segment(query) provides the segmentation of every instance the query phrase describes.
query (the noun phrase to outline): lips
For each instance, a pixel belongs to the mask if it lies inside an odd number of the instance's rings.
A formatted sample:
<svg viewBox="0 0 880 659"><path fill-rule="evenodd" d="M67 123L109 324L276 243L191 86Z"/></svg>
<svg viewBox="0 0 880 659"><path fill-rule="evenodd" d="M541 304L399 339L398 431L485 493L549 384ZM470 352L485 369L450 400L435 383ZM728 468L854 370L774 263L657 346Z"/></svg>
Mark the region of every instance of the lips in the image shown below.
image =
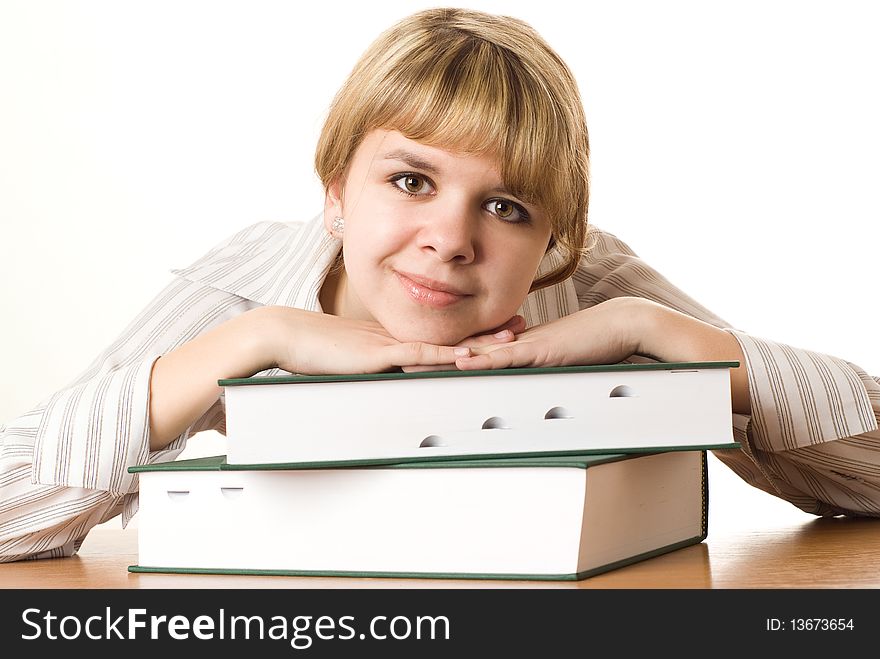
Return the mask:
<svg viewBox="0 0 880 659"><path fill-rule="evenodd" d="M471 296L461 289L444 282L427 278L412 273L394 272L406 292L414 301L424 305L439 308L449 306Z"/></svg>

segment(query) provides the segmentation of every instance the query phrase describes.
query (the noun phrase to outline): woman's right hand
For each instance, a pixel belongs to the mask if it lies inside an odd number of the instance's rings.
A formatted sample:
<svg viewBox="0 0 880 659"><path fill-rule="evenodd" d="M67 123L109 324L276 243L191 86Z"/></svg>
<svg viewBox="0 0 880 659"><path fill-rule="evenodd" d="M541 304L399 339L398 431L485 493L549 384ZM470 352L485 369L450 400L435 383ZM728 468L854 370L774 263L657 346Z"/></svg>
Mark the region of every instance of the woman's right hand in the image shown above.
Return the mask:
<svg viewBox="0 0 880 659"><path fill-rule="evenodd" d="M346 374L383 372L411 366L427 366L440 370L454 366L456 358L471 355L489 340L476 338L469 346L440 346L423 343L402 343L394 339L379 323L351 320L326 314L279 306L262 306L239 314L196 336L164 354L155 361L150 376L150 448L154 451L164 448L210 409L217 401L222 391L218 380L249 377L266 369L278 367L292 373L309 374ZM508 340L513 340L513 333L522 329L521 319L514 318L504 325L511 330Z"/></svg>
<svg viewBox="0 0 880 659"><path fill-rule="evenodd" d="M377 373L415 365L431 365L442 366L454 364L456 359L471 355L470 349L465 347L441 346L419 342L401 342L392 337L378 322L353 320L318 312L280 306L270 306L254 309L248 313L259 317L259 326L266 339L265 348L269 360L275 366L292 373L315 375L332 374Z"/></svg>

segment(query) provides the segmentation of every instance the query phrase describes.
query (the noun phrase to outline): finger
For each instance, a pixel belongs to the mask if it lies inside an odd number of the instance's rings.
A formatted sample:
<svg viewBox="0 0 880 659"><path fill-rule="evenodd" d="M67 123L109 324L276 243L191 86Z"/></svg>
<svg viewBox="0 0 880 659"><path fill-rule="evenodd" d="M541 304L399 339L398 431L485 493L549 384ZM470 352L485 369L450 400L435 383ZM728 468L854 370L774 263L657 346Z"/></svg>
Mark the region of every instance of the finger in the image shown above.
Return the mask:
<svg viewBox="0 0 880 659"><path fill-rule="evenodd" d="M392 361L391 365L401 367L446 364L454 364L456 359L471 356L470 348L457 346L440 346L433 344L421 342L397 343L388 347L387 357Z"/></svg>
<svg viewBox="0 0 880 659"><path fill-rule="evenodd" d="M502 330L507 329L515 333L521 333L526 327L525 319L522 315L516 314L503 324L497 327L493 331L487 332L493 334Z"/></svg>
<svg viewBox="0 0 880 659"><path fill-rule="evenodd" d="M509 329L504 329L493 334L475 335L464 340L458 345L473 348L484 347L501 343L508 343L516 340L516 334Z"/></svg>
<svg viewBox="0 0 880 659"><path fill-rule="evenodd" d="M510 330L516 334L522 333L526 328L526 321L524 317L520 315L516 315L511 319L511 323L506 329Z"/></svg>
<svg viewBox="0 0 880 659"><path fill-rule="evenodd" d="M525 330L526 324L524 317L518 314L517 313L504 323L492 329L480 334L483 335L492 335L506 329L511 331L516 334Z"/></svg>
<svg viewBox="0 0 880 659"><path fill-rule="evenodd" d="M526 322L523 316L519 315L515 315L503 324L489 331L479 334L473 335L461 341L457 346L479 347L491 345L503 342L509 342L515 339L516 335L522 333L526 328Z"/></svg>
<svg viewBox="0 0 880 659"><path fill-rule="evenodd" d="M440 371L457 370L456 364L439 364L437 365L427 365L405 366L401 367L402 371L406 373L414 373L425 372Z"/></svg>
<svg viewBox="0 0 880 659"><path fill-rule="evenodd" d="M529 359L512 345L501 347L495 350L457 359L455 363L456 367L461 370L490 370L507 368L528 365Z"/></svg>

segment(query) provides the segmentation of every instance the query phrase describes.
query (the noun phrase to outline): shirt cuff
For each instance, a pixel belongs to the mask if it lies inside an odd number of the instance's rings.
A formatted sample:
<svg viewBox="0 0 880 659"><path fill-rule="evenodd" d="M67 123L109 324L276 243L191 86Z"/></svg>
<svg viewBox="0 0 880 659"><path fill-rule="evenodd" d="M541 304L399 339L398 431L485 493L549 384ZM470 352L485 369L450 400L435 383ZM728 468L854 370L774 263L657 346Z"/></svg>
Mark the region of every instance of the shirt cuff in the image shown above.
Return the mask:
<svg viewBox="0 0 880 659"><path fill-rule="evenodd" d="M733 329L725 329L737 339L744 355L748 374L751 411L751 438L757 448L764 451L780 452L861 434L877 429L877 421L861 374L852 364L834 357L755 337Z"/></svg>
<svg viewBox="0 0 880 659"><path fill-rule="evenodd" d="M75 487L105 491L115 495L123 495L136 490L137 482L127 470L129 466L146 462L149 452L149 389L152 366L161 355L157 354L102 375L91 377L58 392L51 397L36 434L32 478L36 484Z"/></svg>

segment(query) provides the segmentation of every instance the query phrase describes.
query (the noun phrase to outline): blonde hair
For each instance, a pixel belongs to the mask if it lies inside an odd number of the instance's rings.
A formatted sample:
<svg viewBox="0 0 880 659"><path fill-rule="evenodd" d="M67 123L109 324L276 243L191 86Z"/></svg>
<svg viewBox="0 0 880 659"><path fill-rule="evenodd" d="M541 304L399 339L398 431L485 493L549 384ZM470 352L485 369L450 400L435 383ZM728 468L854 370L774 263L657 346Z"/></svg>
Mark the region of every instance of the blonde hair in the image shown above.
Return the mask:
<svg viewBox="0 0 880 659"><path fill-rule="evenodd" d="M565 63L530 25L518 19L457 8L437 8L414 13L382 33L362 55L333 101L318 142L314 168L325 187L344 174L359 144L372 129L393 129L414 140L454 151L490 155L497 160L505 185L525 202L536 204L549 216L553 232L548 250L555 246L561 253L561 265L532 282L531 291L563 281L574 273L586 246L589 193L589 141L583 107L575 79Z"/></svg>

